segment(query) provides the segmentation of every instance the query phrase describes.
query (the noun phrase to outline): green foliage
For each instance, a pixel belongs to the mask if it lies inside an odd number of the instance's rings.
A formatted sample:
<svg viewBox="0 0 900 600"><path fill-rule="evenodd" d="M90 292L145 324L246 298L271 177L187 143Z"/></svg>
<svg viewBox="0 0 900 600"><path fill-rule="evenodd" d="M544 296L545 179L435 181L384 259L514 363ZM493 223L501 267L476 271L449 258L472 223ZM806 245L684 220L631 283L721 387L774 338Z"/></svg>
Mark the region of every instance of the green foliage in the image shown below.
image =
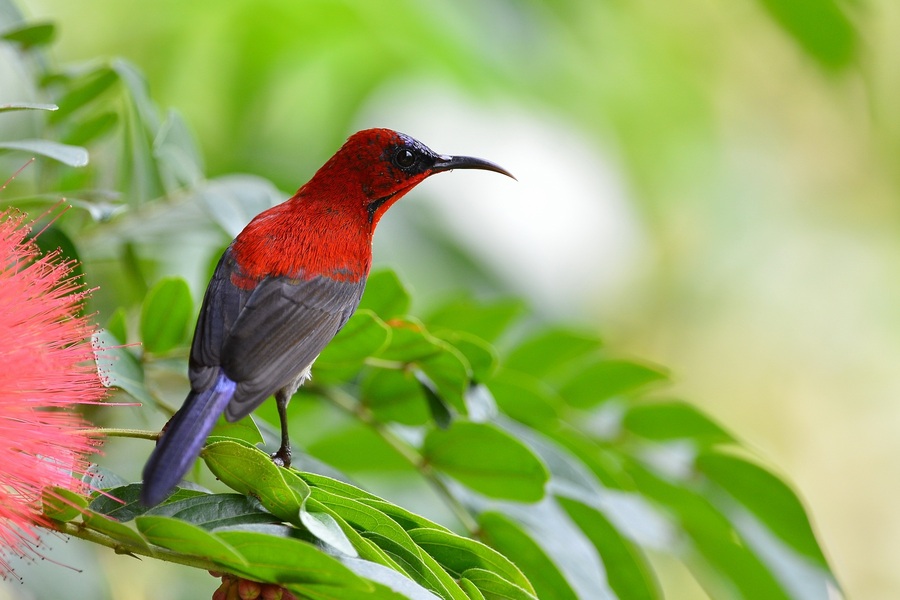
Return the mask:
<svg viewBox="0 0 900 600"><path fill-rule="evenodd" d="M179 278L166 278L159 281L148 293L142 307L140 323L140 335L145 350L149 352L163 353L186 343L189 322L193 309L189 288L185 281Z"/></svg>
<svg viewBox="0 0 900 600"><path fill-rule="evenodd" d="M536 502L544 496L544 487L548 478L547 470L540 460L523 444L513 436L490 424L466 422L458 422L446 430L434 429L427 434L422 447L422 455L427 464L451 476L472 489L490 497L529 502Z"/></svg>
<svg viewBox="0 0 900 600"><path fill-rule="evenodd" d="M539 331L502 352L468 331L455 332L446 318L441 321L442 340L431 334L430 324L396 312L409 304L394 275L377 275L367 292L366 309L353 318L323 358L321 379L316 365L310 391L358 419L360 426L323 432L309 450L325 460L347 451L349 460L337 462L357 473L385 467L383 452L392 452L394 465L428 480L455 512L465 537L362 489L322 475L280 468L255 447L259 440L249 419L239 428L222 422L201 454L211 474L238 495L179 490L162 505L146 512L136 501L139 486L132 484L106 492L125 504L98 495L81 519L82 524L136 551L160 547L179 554L178 561L205 560L214 568L264 582L277 582L305 598L324 592L388 599L390 588L404 597L479 598L590 598L598 596L657 599L663 595L646 551L667 552L682 560L710 590L734 589L738 597L802 597L811 589L823 592L834 581L800 503L789 487L765 468L734 455L738 440L688 403L645 395L647 383L664 384L663 370L611 355L594 337L556 328ZM434 425L417 373L440 355L452 356L462 368L442 372L442 384L428 388L448 408L446 428ZM489 350L497 368L480 369L477 382L464 352L454 349L449 338ZM58 519L78 520L71 511L48 511ZM142 314L164 296L151 293ZM370 310L378 305L388 313L387 321ZM394 428L398 423L417 431L417 436ZM496 310L472 305L477 314ZM170 280L155 289L177 288ZM474 322L476 315L456 322Z"/></svg>
<svg viewBox="0 0 900 600"><path fill-rule="evenodd" d="M57 489L43 498L44 513L58 530L126 552L281 584L302 598L426 599L662 598L649 551L682 560L705 588L737 598L821 598L835 582L799 499L785 482L746 455L739 439L691 405L664 396L668 371L607 349L593 333L554 326L525 326L522 301L454 299L424 315L411 314L411 295L394 272L373 273L360 308L315 364L312 383L300 392L306 422L293 424L294 439L310 440L307 450L328 474L277 467L258 446L271 430L248 419L238 424L219 423L204 449L198 481L218 479L214 491L187 484L150 511L138 503L140 486L103 471L90 478L87 499ZM165 402L166 377L186 369L188 332L194 311L190 283L172 274L187 258L180 244L190 238L207 252L191 265L202 270L249 218L280 196L270 183L242 175L206 180L202 160L183 120L175 113L160 114L139 72L120 60L57 69L48 61L34 61L42 102L17 102L0 107L1 117L49 112L40 132L66 142L22 140L0 142L0 149L31 151L68 165L46 171L27 198L69 192L79 215L66 223L89 272L111 275L98 307L109 328L94 337L99 370L108 386L143 403L146 414ZM349 482L357 478L386 480L397 474L432 490L454 515L445 526ZM17 24L0 28L6 41L37 57L54 33L51 27ZM143 352L121 344L141 341Z"/></svg>
<svg viewBox="0 0 900 600"><path fill-rule="evenodd" d="M859 44L858 33L851 20L845 12L844 3L833 0L793 0L789 1L771 0L759 0L773 18L797 43L809 55L824 66L833 69L847 68L856 57Z"/></svg>

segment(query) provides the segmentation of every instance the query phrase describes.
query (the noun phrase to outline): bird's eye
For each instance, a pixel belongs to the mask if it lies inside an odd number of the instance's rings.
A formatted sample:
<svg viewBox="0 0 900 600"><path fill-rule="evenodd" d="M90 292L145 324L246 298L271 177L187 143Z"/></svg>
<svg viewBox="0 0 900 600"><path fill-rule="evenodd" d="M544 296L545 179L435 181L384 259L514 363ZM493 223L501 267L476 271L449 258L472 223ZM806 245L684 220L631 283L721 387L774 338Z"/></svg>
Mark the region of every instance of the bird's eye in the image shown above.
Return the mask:
<svg viewBox="0 0 900 600"><path fill-rule="evenodd" d="M400 169L406 169L413 166L416 161L416 156L410 149L400 147L394 156L394 162Z"/></svg>

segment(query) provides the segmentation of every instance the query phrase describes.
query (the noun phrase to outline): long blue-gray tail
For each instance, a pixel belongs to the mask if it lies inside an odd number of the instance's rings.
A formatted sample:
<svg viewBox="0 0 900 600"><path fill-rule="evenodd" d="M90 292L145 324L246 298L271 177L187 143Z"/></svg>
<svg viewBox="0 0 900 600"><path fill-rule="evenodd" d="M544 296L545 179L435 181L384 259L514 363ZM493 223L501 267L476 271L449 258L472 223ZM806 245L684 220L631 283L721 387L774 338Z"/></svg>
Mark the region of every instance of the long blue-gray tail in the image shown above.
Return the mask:
<svg viewBox="0 0 900 600"><path fill-rule="evenodd" d="M145 506L154 506L162 501L181 480L197 458L204 443L214 425L235 392L236 384L220 372L215 384L203 392L190 392L183 405L170 421L144 468L141 501Z"/></svg>

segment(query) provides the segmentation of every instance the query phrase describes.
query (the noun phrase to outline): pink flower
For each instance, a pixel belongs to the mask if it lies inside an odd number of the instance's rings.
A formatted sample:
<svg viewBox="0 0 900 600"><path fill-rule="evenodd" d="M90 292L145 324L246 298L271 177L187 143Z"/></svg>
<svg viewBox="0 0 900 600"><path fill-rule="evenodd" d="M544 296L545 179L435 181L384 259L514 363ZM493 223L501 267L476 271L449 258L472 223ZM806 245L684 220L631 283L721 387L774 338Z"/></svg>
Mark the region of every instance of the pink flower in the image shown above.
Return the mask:
<svg viewBox="0 0 900 600"><path fill-rule="evenodd" d="M0 441L0 576L11 572L9 557L32 555L40 543L38 527L49 524L41 513L41 494L47 487L58 486L77 491L81 488L79 476L87 466L87 457L99 444L76 408L80 404L97 403L105 397L105 389L97 374L90 339L92 328L87 319L79 313L88 292L72 275L73 261L66 261L56 252L42 256L33 242L25 238L31 229L19 213L8 211L0 213Z"/></svg>

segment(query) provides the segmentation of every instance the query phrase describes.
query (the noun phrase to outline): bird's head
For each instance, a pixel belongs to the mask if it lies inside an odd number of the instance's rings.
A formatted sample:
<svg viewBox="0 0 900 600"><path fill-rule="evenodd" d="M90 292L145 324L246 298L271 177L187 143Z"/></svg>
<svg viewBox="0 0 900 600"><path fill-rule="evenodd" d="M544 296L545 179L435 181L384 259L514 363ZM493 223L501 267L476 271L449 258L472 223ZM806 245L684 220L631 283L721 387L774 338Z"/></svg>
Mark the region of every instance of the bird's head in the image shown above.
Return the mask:
<svg viewBox="0 0 900 600"><path fill-rule="evenodd" d="M338 185L342 188L340 194L335 190L331 197L339 197L348 202L361 202L370 221L375 224L389 207L407 192L430 175L455 169L476 169L493 171L514 178L509 172L494 163L474 157L440 155L418 141L404 134L388 129L377 128L359 131L351 136L335 155L319 170L307 186L316 187L320 184Z"/></svg>

